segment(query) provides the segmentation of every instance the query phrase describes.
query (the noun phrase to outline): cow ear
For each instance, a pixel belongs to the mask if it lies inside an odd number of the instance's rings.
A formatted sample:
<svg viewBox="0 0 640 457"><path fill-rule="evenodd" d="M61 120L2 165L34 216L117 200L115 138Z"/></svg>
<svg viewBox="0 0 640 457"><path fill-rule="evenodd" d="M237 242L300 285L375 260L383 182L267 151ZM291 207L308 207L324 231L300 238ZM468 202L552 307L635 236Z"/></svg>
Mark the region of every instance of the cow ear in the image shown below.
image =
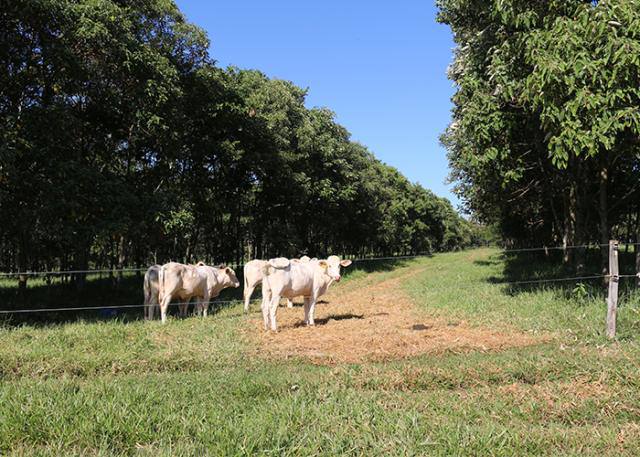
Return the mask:
<svg viewBox="0 0 640 457"><path fill-rule="evenodd" d="M226 266L225 271L227 274L231 274L231 270L228 266L227 268Z"/></svg>
<svg viewBox="0 0 640 457"><path fill-rule="evenodd" d="M319 266L326 270L328 267L328 263L324 260L320 260L318 263Z"/></svg>
<svg viewBox="0 0 640 457"><path fill-rule="evenodd" d="M348 259L347 259L340 261L340 265L343 267L347 267L351 265L352 263L352 261Z"/></svg>
<svg viewBox="0 0 640 457"><path fill-rule="evenodd" d="M217 268L221 269L225 269L228 267L224 264L222 264Z"/></svg>

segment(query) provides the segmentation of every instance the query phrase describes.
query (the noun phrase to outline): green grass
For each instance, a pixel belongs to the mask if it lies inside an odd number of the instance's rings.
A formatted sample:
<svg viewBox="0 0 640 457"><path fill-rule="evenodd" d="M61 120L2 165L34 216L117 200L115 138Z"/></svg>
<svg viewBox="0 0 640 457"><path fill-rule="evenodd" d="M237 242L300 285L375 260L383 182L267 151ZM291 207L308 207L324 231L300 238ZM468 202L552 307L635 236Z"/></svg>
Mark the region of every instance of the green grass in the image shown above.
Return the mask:
<svg viewBox="0 0 640 457"><path fill-rule="evenodd" d="M619 325L621 339L611 344L603 336L605 307L600 286L590 286L585 292L573 292L574 285L517 289L495 284L533 271L552 272L553 262L500 258L496 250L482 249L405 262L401 266L425 270L407 280L404 286L426 317L464 319L475 325L514 329L548 337L543 344L498 352L445 353L392 362L323 367L296 360L264 361L239 306L225 308L209 319L173 319L166 326L138 321L94 321L49 325L6 326L0 329L0 454L31 455L433 455L640 455L640 355L637 332L640 321L632 292L622 302ZM358 288L395 274L362 269L338 287Z"/></svg>

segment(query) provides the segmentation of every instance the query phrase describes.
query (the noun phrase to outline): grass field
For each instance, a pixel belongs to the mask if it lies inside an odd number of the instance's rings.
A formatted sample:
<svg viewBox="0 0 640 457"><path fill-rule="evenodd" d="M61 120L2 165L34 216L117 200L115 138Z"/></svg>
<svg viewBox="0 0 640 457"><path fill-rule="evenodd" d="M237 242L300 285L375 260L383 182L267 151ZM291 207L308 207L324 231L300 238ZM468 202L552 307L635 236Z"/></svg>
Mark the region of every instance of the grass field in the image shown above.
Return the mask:
<svg viewBox="0 0 640 457"><path fill-rule="evenodd" d="M303 310L279 308L280 333L264 334L260 329L261 317L255 304L250 315L243 315L240 305L225 308L209 318L171 319L166 326L132 319L80 321L53 325L5 325L0 328L0 454L29 455L478 455L640 455L640 315L635 292L628 288L619 313L619 340L610 343L603 337L605 309L601 284L510 287L496 283L530 276L561 275L554 262L528 258L504 258L494 249L482 249L424 258L351 274L317 306L318 327L299 328Z"/></svg>

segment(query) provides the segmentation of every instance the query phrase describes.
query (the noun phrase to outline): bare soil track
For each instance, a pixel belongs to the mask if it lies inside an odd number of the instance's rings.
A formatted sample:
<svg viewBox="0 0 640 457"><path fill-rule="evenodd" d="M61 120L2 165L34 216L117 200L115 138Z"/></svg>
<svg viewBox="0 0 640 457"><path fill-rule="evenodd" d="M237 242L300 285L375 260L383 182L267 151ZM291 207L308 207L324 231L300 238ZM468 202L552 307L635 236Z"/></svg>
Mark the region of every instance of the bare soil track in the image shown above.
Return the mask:
<svg viewBox="0 0 640 457"><path fill-rule="evenodd" d="M470 325L464 321L452 321L430 318L426 310L420 310L401 286L411 276L423 273L426 268L413 266L399 269L388 278L384 274L374 273L361 280L354 280L340 288L335 288L322 298L316 307L316 327L307 327L302 325L303 311L300 305L293 308L280 307L277 316L279 329L277 333L263 331L262 318L252 320L248 331L258 336L261 353L271 358L300 357L319 364L354 363L369 361L381 361L406 358L428 353L479 351L494 351L543 343L543 338L515 331L495 330Z"/></svg>

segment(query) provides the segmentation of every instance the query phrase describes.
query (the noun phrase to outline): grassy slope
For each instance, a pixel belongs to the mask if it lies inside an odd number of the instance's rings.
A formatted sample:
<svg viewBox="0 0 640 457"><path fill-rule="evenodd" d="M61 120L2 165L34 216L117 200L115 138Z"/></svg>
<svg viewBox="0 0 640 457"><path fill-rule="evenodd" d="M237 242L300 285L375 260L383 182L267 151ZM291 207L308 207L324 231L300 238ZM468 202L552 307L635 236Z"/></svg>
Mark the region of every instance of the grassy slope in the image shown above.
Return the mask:
<svg viewBox="0 0 640 457"><path fill-rule="evenodd" d="M405 287L426 314L470 321L479 325L509 326L532 332L552 333L552 341L541 345L495 353L445 354L389 363L319 367L295 360L266 362L259 359L253 341L242 332L245 320L238 305L207 319L174 320L164 328L155 323L113 321L69 324L42 328L26 327L0 329L0 453L59 455L117 454L156 455L248 454L307 455L349 453L368 455L636 455L640 454L639 351L634 331L638 326L637 312L630 305L621 309L622 342L610 345L601 336L605 311L600 297L582 299L566 298L567 290L509 290L486 281L494 277L502 280L505 265L491 249L435 256L412 263L426 265L426 273L410 278ZM358 287L375 279L395 275L391 273L356 274L340 287Z"/></svg>

